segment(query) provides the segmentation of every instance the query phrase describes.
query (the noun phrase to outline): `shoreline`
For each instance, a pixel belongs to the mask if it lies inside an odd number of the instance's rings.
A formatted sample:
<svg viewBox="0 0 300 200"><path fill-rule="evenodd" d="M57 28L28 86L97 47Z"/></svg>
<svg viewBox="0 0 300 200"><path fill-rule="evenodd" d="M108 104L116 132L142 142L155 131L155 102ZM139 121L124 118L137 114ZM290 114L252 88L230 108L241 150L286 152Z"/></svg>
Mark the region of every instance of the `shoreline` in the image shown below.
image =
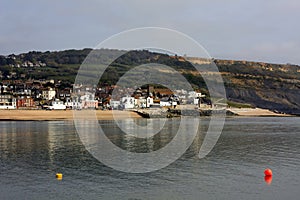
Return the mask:
<svg viewBox="0 0 300 200"><path fill-rule="evenodd" d="M73 114L73 110L54 110L50 111L44 110L0 110L0 121L60 121L73 120L74 118ZM253 109L231 108L227 110L237 115L233 116L227 116L230 117L297 117L296 115L282 114L273 112L269 110L257 108ZM132 111L106 110L95 110L96 115L98 120L122 120L130 118L136 119L143 118L141 115L136 112ZM76 116L83 119L87 118L85 114L89 114L91 113L85 110L75 112L80 114Z"/></svg>
<svg viewBox="0 0 300 200"><path fill-rule="evenodd" d="M57 121L62 120L60 121L74 120L73 111L74 110L53 110L49 111L45 110L0 110L0 121ZM114 111L114 115L113 116L113 111L109 110L95 110L96 115L98 120L114 120L114 117L119 120L131 118L142 118L141 116L134 112L128 111ZM82 119L86 118L86 114L91 112L87 112L84 110L80 111L78 111L80 115L77 116Z"/></svg>

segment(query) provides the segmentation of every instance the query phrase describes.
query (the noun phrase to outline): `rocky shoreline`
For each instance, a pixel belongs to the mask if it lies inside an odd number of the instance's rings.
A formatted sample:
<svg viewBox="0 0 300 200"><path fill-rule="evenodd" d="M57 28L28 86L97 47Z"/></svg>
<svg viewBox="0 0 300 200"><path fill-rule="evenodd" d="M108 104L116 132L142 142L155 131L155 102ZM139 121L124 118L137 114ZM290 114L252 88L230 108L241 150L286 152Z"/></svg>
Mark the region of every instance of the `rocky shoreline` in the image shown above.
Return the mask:
<svg viewBox="0 0 300 200"><path fill-rule="evenodd" d="M226 112L226 117L231 116L240 116L267 117L287 117L294 116L296 115L292 115L283 113L276 113L272 111L266 109L254 108L231 108L229 109L218 109L220 110L212 109L138 109L133 111L137 113L144 118L170 118L184 116L210 116L214 115L215 116L220 115L224 116Z"/></svg>

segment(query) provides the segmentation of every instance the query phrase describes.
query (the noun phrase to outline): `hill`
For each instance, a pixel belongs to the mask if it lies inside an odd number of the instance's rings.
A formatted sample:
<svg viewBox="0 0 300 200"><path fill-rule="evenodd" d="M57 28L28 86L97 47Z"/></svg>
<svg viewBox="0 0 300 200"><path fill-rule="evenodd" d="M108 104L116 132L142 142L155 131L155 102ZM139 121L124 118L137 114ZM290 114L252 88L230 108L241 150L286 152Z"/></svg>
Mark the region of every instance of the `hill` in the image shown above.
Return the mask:
<svg viewBox="0 0 300 200"><path fill-rule="evenodd" d="M298 65L286 64L274 64L258 62L227 60L221 60L215 59L214 61L221 73L224 80L228 99L232 102L239 103L246 103L258 107L287 113L300 114L300 68ZM17 55L0 56L0 80L16 80L39 79L53 79L57 81L61 81L68 85L73 83L80 65L93 49L84 49L82 50L71 50L51 52L40 52L34 51ZM182 73L195 89L199 89L204 93L209 95L202 77L196 72L194 67L182 57L146 51L133 51L127 52L116 50L100 49L99 52L101 56L96 60L101 60L102 63L109 64L112 56L122 53L126 53L113 62L102 77L99 84L115 84L124 73L135 66L147 63L158 63L167 65ZM191 61L196 65L205 65L207 60L192 58ZM167 71L162 73L169 75Z"/></svg>

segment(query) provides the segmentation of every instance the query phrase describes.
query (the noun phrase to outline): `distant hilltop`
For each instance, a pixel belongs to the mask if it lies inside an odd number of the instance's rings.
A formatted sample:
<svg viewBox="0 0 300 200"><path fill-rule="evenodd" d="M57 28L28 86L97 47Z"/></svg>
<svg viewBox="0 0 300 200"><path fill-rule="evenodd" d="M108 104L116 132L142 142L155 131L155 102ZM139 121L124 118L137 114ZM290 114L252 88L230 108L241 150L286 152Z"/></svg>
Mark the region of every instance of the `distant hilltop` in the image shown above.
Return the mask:
<svg viewBox="0 0 300 200"><path fill-rule="evenodd" d="M144 50L127 52L118 50L100 49L99 52L101 56L97 59L102 62L110 65L100 81L100 84L107 84L111 85L115 84L124 73L135 66L148 63L158 63L170 66L181 73L191 84L195 89L199 89L204 94L209 94L202 78L197 72L191 63L199 65L205 65L211 62L216 64L223 77L228 100L232 102L250 104L257 107L266 108L275 111L296 114L300 114L300 66L292 64L275 64L260 62L213 59L194 58L183 56L173 56L165 54L151 52ZM69 85L73 83L79 67L86 57L93 49L83 49L81 50L48 51L44 52L33 51L17 55L13 54L6 56L0 56L0 82L7 82L31 80L53 80ZM124 54L112 63L110 63L110 58L119 54ZM168 77L168 71L160 73L165 73ZM187 62L188 60L192 63Z"/></svg>

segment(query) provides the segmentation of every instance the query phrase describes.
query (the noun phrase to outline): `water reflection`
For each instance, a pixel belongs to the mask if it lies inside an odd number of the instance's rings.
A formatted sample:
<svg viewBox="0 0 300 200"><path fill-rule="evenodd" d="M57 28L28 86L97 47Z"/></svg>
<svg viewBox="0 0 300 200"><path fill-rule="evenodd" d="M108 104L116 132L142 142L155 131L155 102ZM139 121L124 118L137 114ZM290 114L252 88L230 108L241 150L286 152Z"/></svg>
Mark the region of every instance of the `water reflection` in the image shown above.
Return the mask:
<svg viewBox="0 0 300 200"><path fill-rule="evenodd" d="M140 153L145 153L158 150L163 147L171 141L176 134L178 130L179 125L176 121L169 120L166 122L164 121L165 125L162 130L155 134L150 133L148 136L143 138L139 137L135 137L136 134L131 134L131 132L124 133L122 129L118 125L122 123L126 124L128 126L127 131L130 130L137 131L132 123L128 123L126 119L117 123L113 123L108 126L102 124L102 128L107 137L116 145L121 148L128 151ZM137 123L145 125L148 121L143 119L144 120L135 120ZM150 123L152 127L156 125L154 124L159 124L159 120L160 119L150 119L153 120L158 121L157 123L155 122Z"/></svg>
<svg viewBox="0 0 300 200"><path fill-rule="evenodd" d="M101 162L115 169L132 173L137 173L148 172L160 169L167 166L182 156L193 142L199 125L199 118L183 117L180 119L163 119L165 125L160 132L151 137L142 138L136 137L130 132L124 133L122 128L119 127L119 123L123 123L124 122L103 124L99 125L97 121L88 120L75 122L77 131L82 142L88 151ZM129 123L125 119L124 123L128 126L128 130L136 131L133 124ZM159 124L161 119L149 120L154 124Z"/></svg>
<svg viewBox="0 0 300 200"><path fill-rule="evenodd" d="M202 160L198 159L197 155L205 134L208 119L203 118L200 122L200 128L195 140L186 153L178 160L162 170L145 174L129 174L116 171L100 163L89 154L79 140L72 122L22 122L4 121L0 122L0 185L1 199L115 199L194 199L198 198L211 199L275 199L297 199L299 195L299 181L300 173L298 169L300 164L300 134L299 118L228 118L223 132L218 142L212 152ZM111 121L99 121L106 131L106 135L113 143L122 148L134 152L149 152L156 151L170 142L178 128L175 118L167 121L162 133L146 139L135 138L121 132L117 125ZM272 181L271 177L264 178L261 171L269 166L276 173ZM64 173L63 181L57 181L54 176L58 172Z"/></svg>
<svg viewBox="0 0 300 200"><path fill-rule="evenodd" d="M271 176L265 176L264 179L267 185L271 185L273 177Z"/></svg>
<svg viewBox="0 0 300 200"><path fill-rule="evenodd" d="M1 132L0 137L1 141L0 145L1 152L1 156L8 159L13 158L24 161L27 163L38 162L40 161L40 158L44 158L48 157L47 138L47 127L42 124L30 122L6 122L5 124L1 124Z"/></svg>
<svg viewBox="0 0 300 200"><path fill-rule="evenodd" d="M139 119L139 120L128 118L130 119L123 120L119 120L115 121L116 124L122 132L137 138L148 138L152 137L158 133L162 130L165 124L168 119L164 118L141 119Z"/></svg>
<svg viewBox="0 0 300 200"><path fill-rule="evenodd" d="M172 141L177 133L179 129L180 124L178 119L169 119L166 121L164 121L164 126L161 131L151 137L142 138L138 138L131 134L125 133L119 128L118 124L123 123L129 126L132 124L125 121L116 123L112 122L108 124L101 124L101 127L106 135L110 140L114 144L119 147L127 151L135 152L140 153L146 153L159 150L164 147ZM195 155L199 152L199 150L206 132L208 128L209 119L200 119L199 129L197 134L192 144L189 149L190 154L192 150ZM190 133L188 132L193 128L189 127L194 123L190 123L185 125L182 130L186 133L181 139L182 146L187 144L187 139ZM135 120L135 123L144 124L146 120ZM158 118L153 120L159 120ZM129 127L128 130L132 128Z"/></svg>
<svg viewBox="0 0 300 200"><path fill-rule="evenodd" d="M85 151L76 133L74 126L72 122L24 122L20 121L16 122L1 122L0 146L1 152L1 159L20 159L28 163L49 163L50 168L55 168L55 165L63 160L63 158L69 156L61 154L74 150ZM111 142L124 150L139 153L145 153L159 150L171 142L178 130L179 126L178 121L170 119L165 124L162 130L157 134L152 137L142 138L137 138L129 134L124 134L117 124L112 121L100 122L104 131ZM187 154L195 156L199 150L205 131L207 128L207 124L202 122L197 135ZM185 137L182 137L182 143L186 144ZM88 138L89 141L94 141L94 138ZM188 135L188 127L185 128ZM88 123L85 125L90 128ZM144 123L143 121L135 123Z"/></svg>

